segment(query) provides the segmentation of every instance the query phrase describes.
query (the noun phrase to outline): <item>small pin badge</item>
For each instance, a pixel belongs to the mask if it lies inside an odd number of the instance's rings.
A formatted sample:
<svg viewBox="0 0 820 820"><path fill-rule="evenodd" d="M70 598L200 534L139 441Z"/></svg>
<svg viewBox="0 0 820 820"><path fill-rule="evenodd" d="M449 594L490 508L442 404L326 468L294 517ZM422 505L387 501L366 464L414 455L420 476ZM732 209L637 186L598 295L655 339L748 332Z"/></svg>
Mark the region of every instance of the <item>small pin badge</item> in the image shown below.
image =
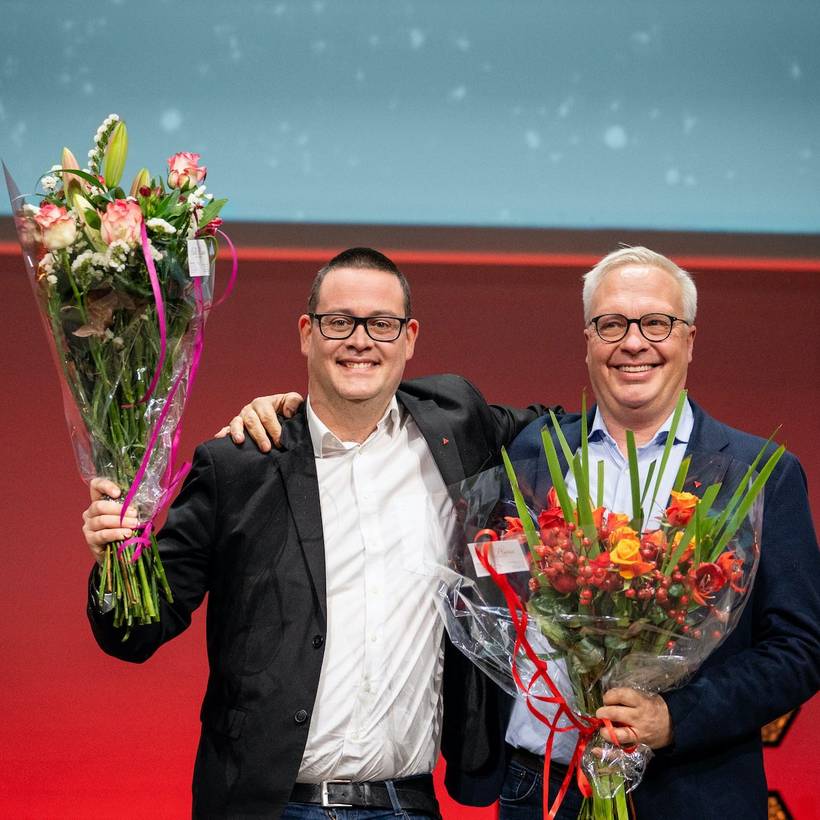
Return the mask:
<svg viewBox="0 0 820 820"><path fill-rule="evenodd" d="M449 439L445 437L443 437L441 441L442 445L446 445L449 443Z"/></svg>
<svg viewBox="0 0 820 820"><path fill-rule="evenodd" d="M693 484L695 488L698 488L702 486L702 482L695 480L693 480Z"/></svg>

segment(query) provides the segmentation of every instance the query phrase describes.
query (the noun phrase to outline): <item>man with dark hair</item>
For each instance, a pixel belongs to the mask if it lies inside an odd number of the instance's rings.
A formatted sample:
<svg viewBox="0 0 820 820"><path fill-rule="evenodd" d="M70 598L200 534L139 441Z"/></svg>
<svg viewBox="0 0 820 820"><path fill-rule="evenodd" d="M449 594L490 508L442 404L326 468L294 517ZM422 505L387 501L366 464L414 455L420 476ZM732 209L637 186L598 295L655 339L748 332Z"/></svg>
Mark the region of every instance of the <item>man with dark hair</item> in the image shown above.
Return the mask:
<svg viewBox="0 0 820 820"><path fill-rule="evenodd" d="M404 314L408 317L412 315L412 307L409 283L404 275L393 262L387 256L376 250L365 247L354 247L341 252L334 257L318 271L313 281L308 301L308 313L315 312L318 301L320 289L326 275L331 271L338 268L345 268L357 270L367 269L388 272L394 274L397 278L402 290L404 301Z"/></svg>
<svg viewBox="0 0 820 820"><path fill-rule="evenodd" d="M106 653L139 663L188 626L193 612L208 592L207 639L210 674L202 711L202 732L194 771L193 808L195 817L373 818L438 816L431 775L441 745L455 770L474 771L486 765L489 756L488 723L494 692L472 666L444 639L434 603L435 574L418 549L430 526L441 528L452 506L445 487L497 461L500 449L544 409L521 411L489 406L471 384L456 376L437 376L401 383L405 364L413 355L420 324L411 315L407 281L388 258L370 249L353 249L334 258L316 277L308 311L297 320L309 383L307 403L283 425L281 449L262 454L253 444L237 447L228 440L209 441L197 449L192 468L158 540L174 603L163 602L160 623L133 627L126 642L98 603L91 583L88 612L95 638ZM138 521L132 510L120 524L117 486L99 479L92 482L92 503L85 513L84 536L98 563L106 543L123 538Z"/></svg>

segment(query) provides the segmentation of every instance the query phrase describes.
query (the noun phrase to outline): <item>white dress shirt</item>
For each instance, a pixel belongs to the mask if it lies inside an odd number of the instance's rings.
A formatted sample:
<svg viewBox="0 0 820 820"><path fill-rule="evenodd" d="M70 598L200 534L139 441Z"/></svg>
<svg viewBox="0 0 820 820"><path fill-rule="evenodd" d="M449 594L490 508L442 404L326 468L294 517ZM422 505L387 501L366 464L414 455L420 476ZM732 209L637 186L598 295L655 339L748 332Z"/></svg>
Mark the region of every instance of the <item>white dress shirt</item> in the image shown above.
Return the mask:
<svg viewBox="0 0 820 820"><path fill-rule="evenodd" d="M323 664L298 782L316 783L335 778L359 781L395 778L431 772L438 756L442 711L443 627L435 607L436 565L446 562L440 523L453 511L444 484L420 429L394 398L375 430L363 443L340 441L315 414L308 399L306 411L316 461L325 549L328 628Z"/></svg>
<svg viewBox="0 0 820 820"><path fill-rule="evenodd" d="M600 412L597 408L589 434L590 494L595 507L598 490L597 461L604 461L604 480L603 505L607 510L631 515L632 505L628 460L609 433ZM653 508L644 510L645 521L644 530L657 528L660 517L666 506L675 478L683 460L694 422L692 410L688 400L684 406L671 450L659 487ZM548 731L545 725L531 714L523 698L516 698L505 739L511 745L543 756ZM672 413L648 443L637 448L638 468L642 489L651 463L656 460L656 472L660 466L660 459L671 427ZM577 741L577 731L573 730L555 734L552 759L565 764L570 760ZM564 661L548 662L549 673L571 706L573 702ZM545 652L549 646L543 636L539 635L531 642L536 651ZM571 470L565 477L570 496L577 497L577 488ZM557 709L551 704L538 704L539 711L552 717ZM644 503L649 506L657 475L655 471ZM561 725L569 725L564 719Z"/></svg>

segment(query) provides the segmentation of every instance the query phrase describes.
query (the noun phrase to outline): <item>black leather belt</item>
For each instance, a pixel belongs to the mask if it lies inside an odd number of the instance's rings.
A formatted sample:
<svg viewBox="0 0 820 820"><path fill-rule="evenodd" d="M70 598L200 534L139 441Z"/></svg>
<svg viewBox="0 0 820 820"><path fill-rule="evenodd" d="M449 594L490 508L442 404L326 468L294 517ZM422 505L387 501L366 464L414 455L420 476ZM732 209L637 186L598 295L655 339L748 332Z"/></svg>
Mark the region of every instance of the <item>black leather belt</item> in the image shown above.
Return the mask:
<svg viewBox="0 0 820 820"><path fill-rule="evenodd" d="M318 784L296 783L290 795L290 802L316 804L326 807L363 807L390 809L392 805L388 789L384 781L353 782L341 780L329 780ZM435 818L440 818L438 805L434 790L432 776L428 774L395 780L392 781L401 808L409 812L423 813Z"/></svg>
<svg viewBox="0 0 820 820"><path fill-rule="evenodd" d="M528 769L540 775L543 775L544 767L544 756L537 755L527 750L519 748L512 748L511 760ZM558 776L561 780L567 773L568 765L552 760L550 764L550 768L551 780L553 775Z"/></svg>

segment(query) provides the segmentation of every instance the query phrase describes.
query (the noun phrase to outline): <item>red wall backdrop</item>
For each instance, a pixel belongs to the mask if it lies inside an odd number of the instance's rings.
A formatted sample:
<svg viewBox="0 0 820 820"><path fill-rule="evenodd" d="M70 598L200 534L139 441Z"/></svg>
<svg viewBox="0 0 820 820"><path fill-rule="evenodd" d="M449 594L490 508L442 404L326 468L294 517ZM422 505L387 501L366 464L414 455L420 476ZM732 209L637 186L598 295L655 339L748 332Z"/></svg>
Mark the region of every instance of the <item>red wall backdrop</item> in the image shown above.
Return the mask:
<svg viewBox="0 0 820 820"><path fill-rule="evenodd" d="M3 537L0 546L0 677L0 816L21 818L116 817L180 818L189 815L189 786L198 729L198 708L206 677L202 611L189 631L142 666L125 665L100 653L93 641L84 616L85 583L90 561L80 533L80 514L87 503L87 490L79 480L64 425L57 380L16 247L0 243L4 306L0 323L3 411L0 427ZM575 407L585 382L579 276L596 258L396 253L395 257L411 278L421 334L409 376L450 370L470 377L492 400L523 404L535 400ZM782 423L780 437L801 459L808 474L816 523L820 509L820 454L816 408L820 405L820 337L815 316L820 294L820 261L678 258L697 275L701 298L694 362L690 371L690 391L710 412L728 423L765 436ZM186 457L252 396L278 389L305 389L304 369L297 345L296 325L314 270L339 247L311 253L244 250L236 296L211 315L203 364L187 415L182 451ZM817 698L804 707L780 746L765 752L770 787L782 793L794 818L809 820L820 814L815 788L820 776L816 744L820 702ZM495 815L445 803L446 818L487 818Z"/></svg>

